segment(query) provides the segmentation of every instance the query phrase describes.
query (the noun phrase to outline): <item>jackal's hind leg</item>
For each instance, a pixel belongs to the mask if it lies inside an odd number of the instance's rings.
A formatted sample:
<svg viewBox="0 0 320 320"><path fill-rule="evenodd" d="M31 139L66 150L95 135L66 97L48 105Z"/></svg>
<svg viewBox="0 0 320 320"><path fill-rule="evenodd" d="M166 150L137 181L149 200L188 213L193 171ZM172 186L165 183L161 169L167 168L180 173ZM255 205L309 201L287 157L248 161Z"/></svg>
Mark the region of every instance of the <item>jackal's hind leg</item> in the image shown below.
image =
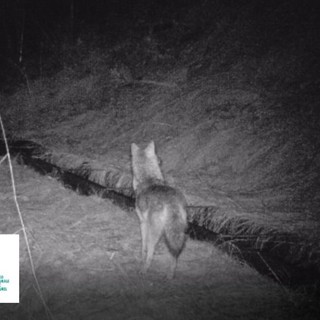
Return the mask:
<svg viewBox="0 0 320 320"><path fill-rule="evenodd" d="M162 232L161 228L152 228L152 226L148 225L147 228L147 237L146 242L147 253L143 268L143 273L146 273L149 268L151 264L156 246L161 238Z"/></svg>

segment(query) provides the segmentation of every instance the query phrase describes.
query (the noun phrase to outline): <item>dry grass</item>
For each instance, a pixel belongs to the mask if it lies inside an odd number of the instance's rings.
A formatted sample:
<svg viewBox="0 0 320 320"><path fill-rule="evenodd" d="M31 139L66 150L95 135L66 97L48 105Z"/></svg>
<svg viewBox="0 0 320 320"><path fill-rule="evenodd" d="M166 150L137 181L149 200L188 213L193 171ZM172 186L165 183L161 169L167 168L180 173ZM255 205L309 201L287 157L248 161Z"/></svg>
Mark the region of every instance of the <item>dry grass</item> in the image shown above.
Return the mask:
<svg viewBox="0 0 320 320"><path fill-rule="evenodd" d="M106 317L114 319L242 319L299 319L313 314L311 303L304 306L304 298L295 293L283 290L274 283L264 278L248 267L237 262L208 244L189 240L178 267L177 278L171 282L165 282L168 254L164 246L160 246L151 269L146 277L139 276L140 260L140 237L138 221L134 212L125 212L109 203L94 196L88 197L81 197L69 190L64 189L58 182L47 177L40 177L29 169L14 165L17 191L17 196L24 214L27 231L38 277L46 301L54 319L105 319ZM35 291L25 244L22 240L20 244L21 303L17 306L1 305L0 310L5 319L44 319L44 310L39 298ZM1 232L11 233L19 229L19 220L15 215L14 203L11 196L10 174L4 164L0 168L3 179L0 190L2 196L1 225Z"/></svg>
<svg viewBox="0 0 320 320"><path fill-rule="evenodd" d="M216 78L211 78L180 82L176 87L165 87L143 83L126 86L119 85L111 69L102 76L94 74L80 79L61 73L51 80L50 91L47 83L33 82L32 105L23 103L23 99L30 102L30 97L26 98L27 91L21 90L9 99L3 109L11 133L38 142L48 148L48 154L43 158L48 162L86 177L92 181L131 195L131 177L129 147L131 142L146 142L155 139L167 179L185 191L190 206L210 206L220 209L209 216L198 218L206 221L206 225L214 232L229 232L234 236L242 234L257 235L262 231L268 239L274 239L274 233L294 234L302 239L297 245L303 250L290 250L301 252L309 251L313 261L318 249L319 238L317 232L319 225L318 207L320 199L317 184L319 173L318 169L315 128L306 129L305 120L297 114L285 113L288 107L274 97L263 92L255 87L248 89L232 87ZM177 70L158 72L158 81L169 83ZM101 78L109 84L104 88ZM100 95L102 89L108 97ZM304 252L300 257L305 260Z"/></svg>
<svg viewBox="0 0 320 320"><path fill-rule="evenodd" d="M298 11L296 2L287 4L269 2L265 10L255 10L258 2L236 3L230 7L222 2L203 1L185 8L182 20L166 33L156 33L156 20L147 36L142 33L137 38L123 37L116 44L94 49L90 41L65 52L64 68L52 77L29 81L12 95L0 97L0 109L11 138L21 138L35 141L48 148L45 160L84 175L93 181L130 194L131 181L129 147L131 142L146 143L154 139L163 162L163 168L168 180L186 193L189 204L194 207L210 207L212 212L195 211L192 215L202 224L218 232L227 232L234 236L244 233L250 236L263 236L275 242L281 243L276 234L298 237L298 246L289 248L293 257L307 261L318 261L320 188L319 183L319 120L318 103L319 63L315 49L318 41L313 26L314 12ZM298 27L301 16L306 23L303 34ZM281 20L287 13L289 18Z"/></svg>

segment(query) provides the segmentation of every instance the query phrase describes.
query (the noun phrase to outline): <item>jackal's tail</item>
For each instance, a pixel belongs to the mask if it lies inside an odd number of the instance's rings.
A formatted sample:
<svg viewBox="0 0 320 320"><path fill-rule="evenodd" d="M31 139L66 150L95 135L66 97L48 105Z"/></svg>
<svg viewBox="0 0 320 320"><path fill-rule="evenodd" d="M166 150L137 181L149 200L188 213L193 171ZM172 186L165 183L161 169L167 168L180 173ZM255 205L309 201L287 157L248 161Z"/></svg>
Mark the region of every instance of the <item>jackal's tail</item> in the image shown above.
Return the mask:
<svg viewBox="0 0 320 320"><path fill-rule="evenodd" d="M187 228L187 224L186 213L185 208L181 205L177 205L173 206L170 206L168 214L168 218L166 223L164 229L165 240L169 250L172 255L177 258L180 254L184 247L186 239L186 235L185 233Z"/></svg>

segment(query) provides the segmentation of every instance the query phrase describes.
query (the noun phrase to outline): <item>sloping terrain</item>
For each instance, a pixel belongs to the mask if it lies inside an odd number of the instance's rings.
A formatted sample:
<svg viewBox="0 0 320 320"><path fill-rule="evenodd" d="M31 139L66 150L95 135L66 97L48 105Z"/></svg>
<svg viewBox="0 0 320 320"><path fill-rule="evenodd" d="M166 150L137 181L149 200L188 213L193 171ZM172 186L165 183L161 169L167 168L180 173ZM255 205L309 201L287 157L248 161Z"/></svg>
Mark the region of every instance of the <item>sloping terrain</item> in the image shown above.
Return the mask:
<svg viewBox="0 0 320 320"><path fill-rule="evenodd" d="M186 193L189 204L195 206L215 206L227 221L237 221L240 230L244 221L251 226L245 230L263 230L299 236L300 248L308 248L308 256L303 250L290 253L300 264L312 262L319 270L320 140L320 89L318 5L311 2L303 4L298 1L219 1L185 2L179 6L154 4L156 8L140 5L138 0L136 16L119 12L109 17L106 34L94 32L89 28L82 31L74 43L62 43L56 50L59 54L51 56L41 70L47 70L35 77L35 66L24 69L25 81L9 93L1 93L0 110L9 138L35 141L51 150L60 164L74 168L77 159L94 163L95 175L103 180L105 170L111 168L120 172L119 187L131 187L130 144L134 142L144 145L151 140L155 141L165 175L170 183L179 187ZM217 233L223 229L213 214L210 218ZM29 79L28 69L33 79Z"/></svg>
<svg viewBox="0 0 320 320"><path fill-rule="evenodd" d="M163 244L157 249L151 269L145 277L139 274L141 262L139 223L134 211L127 212L95 196L84 197L62 187L60 183L48 177L42 177L28 168L14 165L14 169L18 199L27 234L37 278L51 318L47 316L38 294L32 274L25 240L21 231L21 226L12 196L11 180L8 168L3 163L0 169L2 179L0 187L1 203L1 233L20 233L20 304L0 304L1 319L163 319L271 319L311 319L316 316L316 301L313 305L303 296L280 287L275 282L261 276L254 270L234 260L211 245L189 239L179 262L176 278L172 281L166 281L166 273L168 266L168 252Z"/></svg>

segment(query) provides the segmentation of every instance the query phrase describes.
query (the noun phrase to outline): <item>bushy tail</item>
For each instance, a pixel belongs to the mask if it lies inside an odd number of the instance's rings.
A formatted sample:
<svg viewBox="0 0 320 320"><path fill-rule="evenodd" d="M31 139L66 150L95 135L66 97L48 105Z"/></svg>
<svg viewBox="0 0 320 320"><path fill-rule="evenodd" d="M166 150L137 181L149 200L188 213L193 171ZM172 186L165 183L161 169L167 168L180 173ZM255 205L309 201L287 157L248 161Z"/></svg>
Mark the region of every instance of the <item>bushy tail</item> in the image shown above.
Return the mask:
<svg viewBox="0 0 320 320"><path fill-rule="evenodd" d="M185 209L181 205L171 206L167 222L165 226L164 234L166 243L170 252L174 257L178 258L184 247L186 239L186 234L185 234L187 227L186 217L186 213Z"/></svg>

